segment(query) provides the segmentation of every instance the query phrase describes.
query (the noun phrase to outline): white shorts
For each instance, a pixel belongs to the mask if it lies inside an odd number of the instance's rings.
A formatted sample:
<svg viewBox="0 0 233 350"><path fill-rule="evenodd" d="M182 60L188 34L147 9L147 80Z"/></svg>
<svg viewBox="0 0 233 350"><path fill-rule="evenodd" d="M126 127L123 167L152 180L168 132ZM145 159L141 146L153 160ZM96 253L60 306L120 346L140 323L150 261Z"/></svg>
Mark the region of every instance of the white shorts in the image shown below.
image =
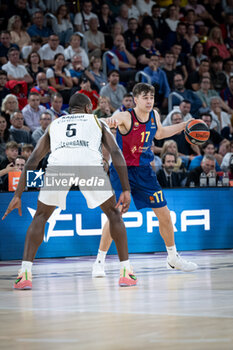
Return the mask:
<svg viewBox="0 0 233 350"><path fill-rule="evenodd" d="M90 182L88 183L91 185L82 186L78 183L80 189L86 200L88 208L95 208L99 206L105 202L114 195L110 181L108 176L102 167L98 167L98 177L95 171L95 176L91 177L91 174L88 173L83 166L81 170L82 171L78 171L78 178L88 178ZM46 169L46 173L44 178L45 186L41 188L39 195L38 200L43 203L50 206L57 206L64 210L66 209L66 198L69 191L72 186L68 183L65 187L59 186L55 187L51 190L47 183L51 184L51 173L54 178L58 179L60 177L54 176L54 169L58 169L50 164ZM104 181L104 185L99 187L97 184L96 178ZM46 182L46 178L49 178L48 182Z"/></svg>

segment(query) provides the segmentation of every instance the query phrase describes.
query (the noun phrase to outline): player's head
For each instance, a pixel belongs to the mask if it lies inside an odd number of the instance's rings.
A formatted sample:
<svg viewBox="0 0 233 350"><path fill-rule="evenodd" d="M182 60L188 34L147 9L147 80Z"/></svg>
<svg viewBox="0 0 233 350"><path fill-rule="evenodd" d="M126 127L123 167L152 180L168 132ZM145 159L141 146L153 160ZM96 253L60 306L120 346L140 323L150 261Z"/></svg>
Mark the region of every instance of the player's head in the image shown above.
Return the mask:
<svg viewBox="0 0 233 350"><path fill-rule="evenodd" d="M69 103L69 112L72 113L92 113L92 103L90 99L85 95L80 93L76 93L70 98Z"/></svg>
<svg viewBox="0 0 233 350"><path fill-rule="evenodd" d="M147 111L148 112L152 110L154 105L154 98L155 90L153 86L149 84L145 83L139 83L134 86L133 91L134 100L137 107L141 110L146 112Z"/></svg>

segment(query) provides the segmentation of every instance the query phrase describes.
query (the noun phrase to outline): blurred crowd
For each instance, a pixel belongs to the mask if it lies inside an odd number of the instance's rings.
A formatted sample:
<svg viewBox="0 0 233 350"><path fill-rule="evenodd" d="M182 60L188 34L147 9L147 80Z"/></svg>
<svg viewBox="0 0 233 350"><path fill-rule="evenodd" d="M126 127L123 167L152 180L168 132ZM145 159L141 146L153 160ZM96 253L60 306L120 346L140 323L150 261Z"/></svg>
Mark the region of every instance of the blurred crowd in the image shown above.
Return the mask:
<svg viewBox="0 0 233 350"><path fill-rule="evenodd" d="M201 147L186 143L184 132L165 140L154 140L153 151L155 156L153 164L162 187L201 186L219 186L231 184L233 179L233 2L229 0L138 0L112 1L88 0L79 1L51 0L1 0L0 5L0 104L0 191L15 190L21 170L32 151L50 123L56 118L68 113L69 98L77 91L87 95L92 101L94 114L99 118L107 118L113 114L134 107L134 101L131 92L134 85L138 82L146 82L155 86L155 108L159 111L163 125L171 125L194 118L201 118L210 128L210 139ZM106 164L109 160L108 155L104 153ZM39 166L46 167L46 159Z"/></svg>

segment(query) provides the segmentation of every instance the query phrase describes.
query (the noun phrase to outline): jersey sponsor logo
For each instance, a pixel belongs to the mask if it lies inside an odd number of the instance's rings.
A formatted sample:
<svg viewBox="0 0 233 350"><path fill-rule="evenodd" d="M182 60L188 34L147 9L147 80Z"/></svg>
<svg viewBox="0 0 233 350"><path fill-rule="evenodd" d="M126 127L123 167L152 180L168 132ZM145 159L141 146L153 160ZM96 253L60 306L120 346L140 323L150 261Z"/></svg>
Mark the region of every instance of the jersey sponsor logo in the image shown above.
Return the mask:
<svg viewBox="0 0 233 350"><path fill-rule="evenodd" d="M133 146L131 150L131 153L135 153L137 151L137 147L135 146Z"/></svg>

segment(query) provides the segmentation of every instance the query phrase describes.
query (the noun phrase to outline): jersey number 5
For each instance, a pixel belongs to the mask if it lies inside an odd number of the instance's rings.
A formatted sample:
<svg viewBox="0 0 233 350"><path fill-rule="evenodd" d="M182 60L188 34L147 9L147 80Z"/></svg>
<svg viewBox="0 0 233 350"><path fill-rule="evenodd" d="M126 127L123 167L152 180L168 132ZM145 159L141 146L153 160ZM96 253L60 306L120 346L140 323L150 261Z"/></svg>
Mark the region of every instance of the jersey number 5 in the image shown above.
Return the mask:
<svg viewBox="0 0 233 350"><path fill-rule="evenodd" d="M73 123L72 124L68 124L67 127L66 132L66 136L69 137L75 136L77 131L75 127L77 125Z"/></svg>

